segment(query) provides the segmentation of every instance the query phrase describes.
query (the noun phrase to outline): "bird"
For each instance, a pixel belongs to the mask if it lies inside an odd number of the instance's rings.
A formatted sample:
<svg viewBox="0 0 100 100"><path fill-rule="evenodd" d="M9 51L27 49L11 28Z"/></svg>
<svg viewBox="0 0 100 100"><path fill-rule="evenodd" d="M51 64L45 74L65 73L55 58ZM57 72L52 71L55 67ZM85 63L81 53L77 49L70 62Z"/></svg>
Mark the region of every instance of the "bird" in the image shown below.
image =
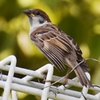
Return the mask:
<svg viewBox="0 0 100 100"><path fill-rule="evenodd" d="M87 77L85 73L89 71L89 68L86 62L82 56L82 52L79 47L78 45L72 37L64 32L54 24L51 21L49 17L46 13L46 12L40 9L30 9L26 10L23 10L23 11L27 16L29 20L30 25L30 29L29 34L31 40L37 47L45 56L55 67L61 71L65 71L67 67L68 68L75 68L74 71L78 79L82 86L88 87L92 87L92 84ZM80 64L79 64L82 60L83 62ZM74 67L78 65L78 67Z"/></svg>

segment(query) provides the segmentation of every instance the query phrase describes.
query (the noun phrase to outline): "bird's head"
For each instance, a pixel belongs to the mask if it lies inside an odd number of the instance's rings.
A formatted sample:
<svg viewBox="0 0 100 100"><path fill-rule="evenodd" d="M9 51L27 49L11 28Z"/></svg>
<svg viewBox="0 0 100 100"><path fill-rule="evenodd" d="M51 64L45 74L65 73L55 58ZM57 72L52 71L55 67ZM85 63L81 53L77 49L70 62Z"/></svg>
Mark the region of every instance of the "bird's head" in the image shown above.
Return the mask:
<svg viewBox="0 0 100 100"><path fill-rule="evenodd" d="M32 26L35 24L36 25L41 25L48 22L51 22L47 14L43 11L39 9L32 9L28 10L24 10L23 12L28 16L31 27Z"/></svg>

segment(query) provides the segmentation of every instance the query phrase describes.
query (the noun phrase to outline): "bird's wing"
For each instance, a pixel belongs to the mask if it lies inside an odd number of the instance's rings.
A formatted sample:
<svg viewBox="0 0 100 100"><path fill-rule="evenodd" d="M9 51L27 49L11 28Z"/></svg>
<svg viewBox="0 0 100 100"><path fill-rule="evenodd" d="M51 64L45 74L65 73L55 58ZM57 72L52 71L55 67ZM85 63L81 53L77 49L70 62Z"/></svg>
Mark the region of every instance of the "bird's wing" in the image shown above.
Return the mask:
<svg viewBox="0 0 100 100"><path fill-rule="evenodd" d="M65 67L66 63L65 58L67 55L72 53L73 52L74 52L73 55L74 58L75 56L76 61L80 59L78 58L82 58L81 56L82 52L81 51L74 40L69 36L64 33L60 30L54 25L48 24L46 25L45 25L39 28L32 33L30 37L31 37L31 39L35 44L45 55L48 59L49 60L55 65L58 69L63 70L67 67ZM79 56L81 57L76 57Z"/></svg>

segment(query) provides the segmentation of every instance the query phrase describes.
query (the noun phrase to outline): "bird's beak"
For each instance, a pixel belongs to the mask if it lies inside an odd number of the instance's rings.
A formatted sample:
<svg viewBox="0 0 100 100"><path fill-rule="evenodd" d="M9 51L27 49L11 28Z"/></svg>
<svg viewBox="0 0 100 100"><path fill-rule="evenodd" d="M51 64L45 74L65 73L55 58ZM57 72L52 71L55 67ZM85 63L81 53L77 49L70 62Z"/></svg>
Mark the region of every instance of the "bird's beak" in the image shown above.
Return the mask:
<svg viewBox="0 0 100 100"><path fill-rule="evenodd" d="M33 17L35 15L33 14L32 14L31 10L23 10L24 13L29 17Z"/></svg>

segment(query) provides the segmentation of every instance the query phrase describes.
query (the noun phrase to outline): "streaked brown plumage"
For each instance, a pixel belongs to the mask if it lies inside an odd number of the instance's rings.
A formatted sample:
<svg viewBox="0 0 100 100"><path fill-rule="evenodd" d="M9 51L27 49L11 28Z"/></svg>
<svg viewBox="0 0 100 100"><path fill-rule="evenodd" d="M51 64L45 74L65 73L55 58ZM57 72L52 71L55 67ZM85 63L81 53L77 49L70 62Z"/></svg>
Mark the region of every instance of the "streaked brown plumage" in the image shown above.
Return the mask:
<svg viewBox="0 0 100 100"><path fill-rule="evenodd" d="M53 64L60 70L62 71L65 70L66 66L68 66L72 68L74 68L77 64L83 60L82 56L82 53L76 42L68 35L66 34L57 27L56 25L52 24L47 14L43 11L39 9L34 9L32 10L24 10L24 13L28 16L30 23L31 27L30 28L30 37L32 41L48 59ZM87 86L91 87L92 85L85 74L86 71L88 71L88 67L84 59L84 63L83 63L80 65L74 70L80 82L83 86Z"/></svg>

